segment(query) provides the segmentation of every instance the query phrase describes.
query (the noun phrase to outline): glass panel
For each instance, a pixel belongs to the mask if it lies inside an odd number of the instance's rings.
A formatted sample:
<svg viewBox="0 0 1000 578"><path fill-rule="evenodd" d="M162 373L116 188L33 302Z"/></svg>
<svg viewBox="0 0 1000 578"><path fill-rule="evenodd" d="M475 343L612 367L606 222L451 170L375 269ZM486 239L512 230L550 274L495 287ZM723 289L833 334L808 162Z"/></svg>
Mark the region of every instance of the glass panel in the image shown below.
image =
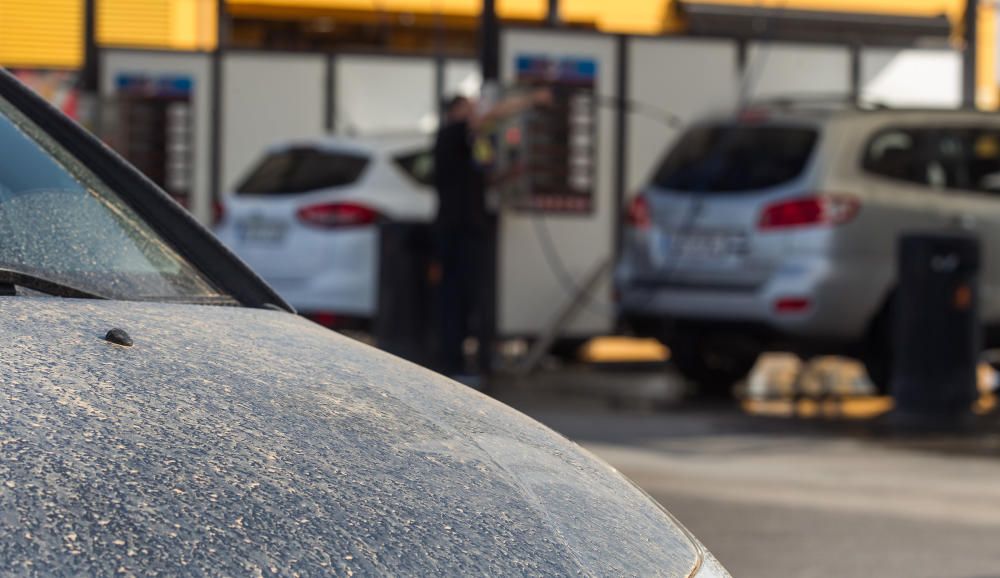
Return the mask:
<svg viewBox="0 0 1000 578"><path fill-rule="evenodd" d="M84 166L7 102L0 99L0 224L0 267L35 275L113 298L145 300L199 298L221 296L197 270L174 251L112 191Z"/></svg>
<svg viewBox="0 0 1000 578"><path fill-rule="evenodd" d="M724 126L696 127L684 135L668 155L654 175L654 184L658 187L680 191L703 192L727 192L750 191L778 186L794 180L801 175L814 150L818 135L815 129L771 126L752 127Z"/></svg>
<svg viewBox="0 0 1000 578"><path fill-rule="evenodd" d="M368 164L368 159L364 156L323 151L310 148L299 148L280 151L266 156L237 189L237 194L256 195L275 195L292 194L324 189L347 186L356 182L361 178Z"/></svg>

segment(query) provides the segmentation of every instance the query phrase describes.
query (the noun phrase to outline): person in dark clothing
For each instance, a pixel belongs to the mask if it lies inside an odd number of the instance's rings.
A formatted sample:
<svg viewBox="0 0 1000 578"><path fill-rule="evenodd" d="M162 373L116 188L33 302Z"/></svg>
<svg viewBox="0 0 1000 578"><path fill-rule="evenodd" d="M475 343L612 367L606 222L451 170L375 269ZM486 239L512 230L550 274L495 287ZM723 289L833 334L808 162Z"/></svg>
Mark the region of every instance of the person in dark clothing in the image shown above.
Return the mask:
<svg viewBox="0 0 1000 578"><path fill-rule="evenodd" d="M456 97L447 104L446 118L438 132L434 149L435 185L438 196L438 211L435 223L435 245L437 260L440 270L437 295L438 339L438 370L444 374L458 377L466 373L464 349L464 341L469 332L470 321L475 311L475 299L482 274L486 229L485 190L485 168L473 156L475 134L471 127L474 104L466 98Z"/></svg>
<svg viewBox="0 0 1000 578"><path fill-rule="evenodd" d="M439 205L436 222L439 228L469 231L480 229L485 222L485 188L484 167L474 158L473 149L476 136L474 132L474 103L463 97L455 97L447 105L446 118L438 132L434 148L435 174L435 185L438 195Z"/></svg>
<svg viewBox="0 0 1000 578"><path fill-rule="evenodd" d="M478 332L481 345L485 340L487 327L482 319L486 305L479 290L485 272L483 265L491 261L486 256L490 217L486 209L487 170L484 161L475 157L476 138L487 128L502 119L516 114L536 105L545 105L551 102L551 94L545 89L526 95L517 96L505 100L483 114L478 114L476 102L464 97L454 97L445 105L445 117L438 132L434 148L435 186L438 196L438 211L435 223L435 240L439 271L438 297L437 302L439 372L460 377L466 374L464 348L465 338L470 335L471 318L479 317ZM489 353L481 350L480 359Z"/></svg>

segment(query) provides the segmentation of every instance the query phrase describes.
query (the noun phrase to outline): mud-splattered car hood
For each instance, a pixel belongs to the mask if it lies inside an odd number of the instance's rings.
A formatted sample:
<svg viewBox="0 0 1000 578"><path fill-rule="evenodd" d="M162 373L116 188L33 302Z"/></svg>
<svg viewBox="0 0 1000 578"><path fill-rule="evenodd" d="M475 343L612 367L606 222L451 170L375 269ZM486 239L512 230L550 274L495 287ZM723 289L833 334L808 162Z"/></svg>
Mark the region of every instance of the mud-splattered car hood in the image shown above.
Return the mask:
<svg viewBox="0 0 1000 578"><path fill-rule="evenodd" d="M356 574L481 574L688 575L705 561L696 542L661 509L616 472L571 443L514 410L434 374L285 313L238 308L10 297L0 299L0 573L109 575L115 573L275 575ZM109 343L102 338L114 327L126 330L135 342L131 348Z"/></svg>

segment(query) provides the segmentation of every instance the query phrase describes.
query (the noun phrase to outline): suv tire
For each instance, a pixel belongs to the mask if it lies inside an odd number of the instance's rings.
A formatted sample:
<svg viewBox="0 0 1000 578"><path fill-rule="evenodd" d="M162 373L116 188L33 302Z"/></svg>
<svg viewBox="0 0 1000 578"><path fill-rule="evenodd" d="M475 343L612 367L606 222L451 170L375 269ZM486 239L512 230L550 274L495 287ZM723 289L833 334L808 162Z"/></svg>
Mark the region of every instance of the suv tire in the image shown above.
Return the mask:
<svg viewBox="0 0 1000 578"><path fill-rule="evenodd" d="M892 377L892 362L888 355L870 355L867 351L862 360L868 375L870 381L874 387L876 394L881 396L889 394Z"/></svg>
<svg viewBox="0 0 1000 578"><path fill-rule="evenodd" d="M719 398L731 396L733 385L747 376L755 365L759 353L723 347L698 339L686 339L682 340L674 340L670 345L672 363L684 377L696 385L698 394L707 397Z"/></svg>
<svg viewBox="0 0 1000 578"><path fill-rule="evenodd" d="M866 342L860 359L866 369L868 376L878 395L887 395L890 391L892 377L893 361L892 327L893 319L892 299L891 297L872 322Z"/></svg>

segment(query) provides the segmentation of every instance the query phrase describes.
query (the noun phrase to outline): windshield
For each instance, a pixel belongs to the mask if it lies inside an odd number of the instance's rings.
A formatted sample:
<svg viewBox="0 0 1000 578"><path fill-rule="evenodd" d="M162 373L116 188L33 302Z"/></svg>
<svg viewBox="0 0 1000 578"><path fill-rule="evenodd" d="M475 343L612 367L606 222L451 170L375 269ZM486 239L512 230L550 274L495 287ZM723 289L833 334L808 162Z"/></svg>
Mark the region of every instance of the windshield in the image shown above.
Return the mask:
<svg viewBox="0 0 1000 578"><path fill-rule="evenodd" d="M714 192L732 192L756 190L781 185L797 178L803 171L813 151L817 138L817 130L798 127L717 125L697 127L687 132L672 149L655 174L654 185L661 188L683 191Z"/></svg>
<svg viewBox="0 0 1000 578"><path fill-rule="evenodd" d="M0 98L0 219L0 268L19 271L113 298L135 300L202 300L223 297L201 274L170 247L115 194L90 171L6 101Z"/></svg>

